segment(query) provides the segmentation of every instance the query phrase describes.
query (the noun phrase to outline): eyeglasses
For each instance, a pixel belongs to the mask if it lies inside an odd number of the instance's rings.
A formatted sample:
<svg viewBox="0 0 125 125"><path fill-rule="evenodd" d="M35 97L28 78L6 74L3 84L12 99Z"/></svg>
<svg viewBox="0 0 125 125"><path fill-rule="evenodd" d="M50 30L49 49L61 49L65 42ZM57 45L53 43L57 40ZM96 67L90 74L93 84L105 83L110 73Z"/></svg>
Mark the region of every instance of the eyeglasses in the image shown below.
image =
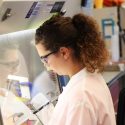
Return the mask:
<svg viewBox="0 0 125 125"><path fill-rule="evenodd" d="M54 51L47 54L48 55L42 56L40 57L42 62L44 63L48 63L48 56L50 56L52 54L56 53L58 51Z"/></svg>

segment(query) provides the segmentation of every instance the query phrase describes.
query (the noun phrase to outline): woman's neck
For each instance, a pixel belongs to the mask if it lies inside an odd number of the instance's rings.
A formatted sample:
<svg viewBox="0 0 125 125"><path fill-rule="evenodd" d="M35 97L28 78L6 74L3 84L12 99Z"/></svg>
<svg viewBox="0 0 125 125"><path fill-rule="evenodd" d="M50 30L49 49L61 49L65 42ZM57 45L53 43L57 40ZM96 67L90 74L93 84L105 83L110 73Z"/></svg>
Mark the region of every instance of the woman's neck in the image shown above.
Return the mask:
<svg viewBox="0 0 125 125"><path fill-rule="evenodd" d="M74 64L76 65L72 65L70 68L69 73L68 73L70 78L77 73L84 68L83 64Z"/></svg>

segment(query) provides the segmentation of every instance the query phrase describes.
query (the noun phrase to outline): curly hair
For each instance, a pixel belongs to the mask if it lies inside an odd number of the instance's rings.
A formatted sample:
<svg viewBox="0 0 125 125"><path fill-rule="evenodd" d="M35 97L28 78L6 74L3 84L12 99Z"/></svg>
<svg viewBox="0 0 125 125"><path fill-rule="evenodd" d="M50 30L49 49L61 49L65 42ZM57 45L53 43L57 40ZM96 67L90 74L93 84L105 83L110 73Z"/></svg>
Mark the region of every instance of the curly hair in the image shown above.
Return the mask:
<svg viewBox="0 0 125 125"><path fill-rule="evenodd" d="M59 15L55 15L45 22L36 30L35 39L35 44L42 43L45 47L47 50L54 51L58 51L60 47L69 47L73 49L75 59L81 60L83 64L89 72L95 72L95 70L99 71L99 72L103 70L104 66L106 63L108 59L108 52L105 46L104 40L102 39L101 34L99 30L98 24L96 22L93 18L83 14L77 14L72 17L63 17Z"/></svg>

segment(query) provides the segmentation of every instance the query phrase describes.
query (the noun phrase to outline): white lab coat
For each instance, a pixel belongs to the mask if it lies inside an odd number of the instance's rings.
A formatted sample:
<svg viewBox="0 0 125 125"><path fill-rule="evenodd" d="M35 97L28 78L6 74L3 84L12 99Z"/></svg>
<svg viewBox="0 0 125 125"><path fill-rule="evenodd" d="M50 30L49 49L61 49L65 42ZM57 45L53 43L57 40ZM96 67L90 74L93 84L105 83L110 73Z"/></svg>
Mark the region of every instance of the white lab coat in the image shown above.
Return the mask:
<svg viewBox="0 0 125 125"><path fill-rule="evenodd" d="M96 73L90 73L85 70L87 69L83 69L72 77L62 93L59 97L58 103L57 104L55 108L52 116L51 119L47 125L116 125L115 118L114 110L111 96L108 88L104 80L101 75L102 74Z"/></svg>

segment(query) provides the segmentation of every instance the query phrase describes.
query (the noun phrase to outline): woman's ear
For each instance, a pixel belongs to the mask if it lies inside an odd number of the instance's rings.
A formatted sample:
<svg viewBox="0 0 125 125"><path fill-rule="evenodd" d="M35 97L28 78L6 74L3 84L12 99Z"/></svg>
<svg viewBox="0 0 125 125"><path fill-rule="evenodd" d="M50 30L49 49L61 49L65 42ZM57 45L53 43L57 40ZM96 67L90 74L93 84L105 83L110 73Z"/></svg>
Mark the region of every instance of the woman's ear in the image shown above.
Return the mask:
<svg viewBox="0 0 125 125"><path fill-rule="evenodd" d="M61 47L60 49L60 53L62 57L63 55L63 58L67 60L69 57L71 53L71 49L66 47Z"/></svg>

